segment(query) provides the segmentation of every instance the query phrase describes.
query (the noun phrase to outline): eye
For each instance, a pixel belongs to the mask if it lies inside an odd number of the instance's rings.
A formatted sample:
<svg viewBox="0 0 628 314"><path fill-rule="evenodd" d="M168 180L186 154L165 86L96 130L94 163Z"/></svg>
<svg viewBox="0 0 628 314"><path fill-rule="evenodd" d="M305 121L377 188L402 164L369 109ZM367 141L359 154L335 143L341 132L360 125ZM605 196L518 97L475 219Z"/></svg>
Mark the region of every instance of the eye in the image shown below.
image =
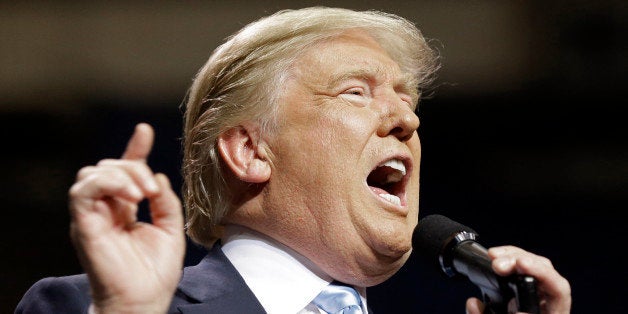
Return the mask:
<svg viewBox="0 0 628 314"><path fill-rule="evenodd" d="M357 88L351 88L343 92L343 94L353 95L358 96L364 96L364 90L361 88L355 87Z"/></svg>
<svg viewBox="0 0 628 314"><path fill-rule="evenodd" d="M348 102L354 106L363 107L368 104L370 98L369 91L363 87L355 86L350 88L346 89L339 94L338 97Z"/></svg>

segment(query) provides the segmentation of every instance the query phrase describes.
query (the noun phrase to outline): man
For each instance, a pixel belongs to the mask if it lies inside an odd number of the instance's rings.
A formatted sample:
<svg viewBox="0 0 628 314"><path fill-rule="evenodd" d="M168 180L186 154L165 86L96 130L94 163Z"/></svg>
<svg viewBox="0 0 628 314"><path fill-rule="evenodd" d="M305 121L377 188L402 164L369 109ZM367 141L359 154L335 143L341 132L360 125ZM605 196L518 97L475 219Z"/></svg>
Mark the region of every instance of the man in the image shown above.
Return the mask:
<svg viewBox="0 0 628 314"><path fill-rule="evenodd" d="M179 200L163 174L154 174L145 162L152 146L153 132L149 125L139 124L120 160L106 160L80 170L70 192L72 238L87 275L42 280L29 290L16 312L90 311L94 313L321 313L326 306L318 300L330 283L344 282L340 289L358 293L353 308L367 313L366 288L383 282L399 270L411 254L411 238L418 219L419 166L422 148L416 131L420 123L415 113L421 93L437 67L436 56L413 24L395 15L325 8L283 11L248 25L217 49L198 73L188 96L185 117L183 174L188 236L211 251L199 265L181 270L184 250L183 219ZM543 313L569 313L571 300L569 284L546 259L514 247L491 248L494 270L499 274L524 273L538 278ZM149 201L153 224L136 221L137 204L146 197ZM468 313L481 313L482 303L472 298L467 304Z"/></svg>

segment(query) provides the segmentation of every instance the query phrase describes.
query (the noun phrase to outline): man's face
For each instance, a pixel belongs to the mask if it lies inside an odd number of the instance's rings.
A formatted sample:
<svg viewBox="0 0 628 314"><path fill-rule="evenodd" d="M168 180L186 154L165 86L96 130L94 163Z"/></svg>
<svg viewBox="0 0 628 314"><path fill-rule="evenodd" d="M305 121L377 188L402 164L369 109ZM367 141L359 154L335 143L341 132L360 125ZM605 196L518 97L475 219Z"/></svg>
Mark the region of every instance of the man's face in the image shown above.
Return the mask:
<svg viewBox="0 0 628 314"><path fill-rule="evenodd" d="M411 250L411 237L418 218L419 168L421 153L420 142L416 131L420 122L414 113L416 88L383 49L370 37L362 32L352 31L305 51L297 60L280 100L279 129L268 141L272 156L272 172L265 194L265 206L266 224L257 228L281 241L307 257L335 279L364 286L378 284L393 275L408 258Z"/></svg>

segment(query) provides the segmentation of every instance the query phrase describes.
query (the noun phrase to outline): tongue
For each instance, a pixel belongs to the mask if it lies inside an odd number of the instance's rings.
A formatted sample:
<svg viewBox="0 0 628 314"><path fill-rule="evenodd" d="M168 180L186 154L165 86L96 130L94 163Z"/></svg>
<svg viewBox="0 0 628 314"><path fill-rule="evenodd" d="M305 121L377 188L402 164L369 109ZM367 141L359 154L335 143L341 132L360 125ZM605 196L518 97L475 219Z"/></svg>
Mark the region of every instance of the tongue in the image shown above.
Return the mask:
<svg viewBox="0 0 628 314"><path fill-rule="evenodd" d="M374 182L380 184L385 184L388 180L389 176L393 175L398 172L394 169L390 167L386 166L381 166L372 171L369 175L367 179L368 182Z"/></svg>
<svg viewBox="0 0 628 314"><path fill-rule="evenodd" d="M368 187L377 195L384 194L388 194L390 193L385 190L377 187L371 186Z"/></svg>

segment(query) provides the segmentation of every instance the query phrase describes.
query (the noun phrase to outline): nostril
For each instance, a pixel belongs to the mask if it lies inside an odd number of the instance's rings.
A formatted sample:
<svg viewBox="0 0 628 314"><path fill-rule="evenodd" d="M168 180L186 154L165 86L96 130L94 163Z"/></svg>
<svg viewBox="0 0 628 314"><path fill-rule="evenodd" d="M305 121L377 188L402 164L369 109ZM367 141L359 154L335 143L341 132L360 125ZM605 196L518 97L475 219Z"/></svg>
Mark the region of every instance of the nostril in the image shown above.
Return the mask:
<svg viewBox="0 0 628 314"><path fill-rule="evenodd" d="M400 139L399 140L404 142L409 140L412 136L412 132L407 132L404 128L397 126L398 127L394 127L390 132L390 133Z"/></svg>
<svg viewBox="0 0 628 314"><path fill-rule="evenodd" d="M381 123L378 129L377 133L380 137L395 136L399 141L405 142L411 139L415 130L419 127L419 122L418 117L412 113L408 114L395 111L392 111L393 108L387 108L388 111L382 112Z"/></svg>
<svg viewBox="0 0 628 314"><path fill-rule="evenodd" d="M391 132L393 134L398 134L403 132L404 130L400 127L396 127L392 129Z"/></svg>

